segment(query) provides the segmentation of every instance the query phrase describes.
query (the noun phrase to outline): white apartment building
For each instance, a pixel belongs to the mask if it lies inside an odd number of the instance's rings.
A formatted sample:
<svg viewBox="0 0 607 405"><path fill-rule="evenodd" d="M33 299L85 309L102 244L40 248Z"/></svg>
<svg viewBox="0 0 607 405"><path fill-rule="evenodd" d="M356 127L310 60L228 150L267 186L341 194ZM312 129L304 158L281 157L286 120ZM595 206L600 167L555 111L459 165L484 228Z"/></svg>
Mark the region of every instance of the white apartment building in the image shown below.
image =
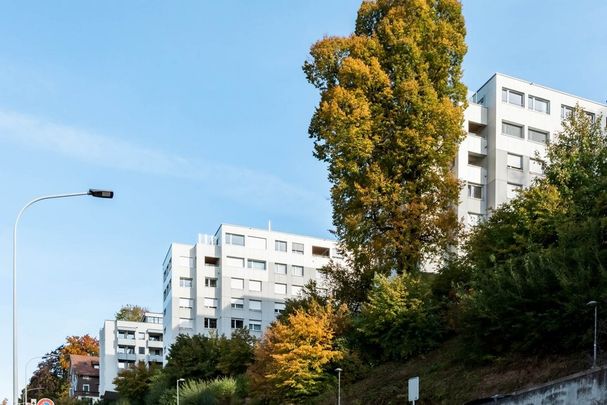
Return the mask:
<svg viewBox="0 0 607 405"><path fill-rule="evenodd" d="M461 193L457 216L468 225L473 225L488 215L495 208L515 196L518 190L531 184L535 178L543 175L541 161L545 158L546 144L562 129L561 122L578 103L594 121L601 115L604 127L607 105L595 102L527 81L496 73L473 95L465 114L465 129L469 133L461 145L456 161L455 170L458 178L465 183Z"/></svg>
<svg viewBox="0 0 607 405"><path fill-rule="evenodd" d="M196 245L172 243L163 263L164 349L166 354L179 333L200 334L215 333L230 336L234 329L246 327L258 337L283 309L285 300L297 296L303 286L311 279L321 280L317 270L328 263L330 259L339 259L334 241L261 229L222 224L214 235L199 235Z"/></svg>
<svg viewBox="0 0 607 405"><path fill-rule="evenodd" d="M163 322L161 313L145 312L144 322L136 322L120 320L107 320L101 329L99 343L100 347L99 392L102 397L115 390L113 382L120 370L132 367L138 362L142 361L149 365L154 364L163 365Z"/></svg>

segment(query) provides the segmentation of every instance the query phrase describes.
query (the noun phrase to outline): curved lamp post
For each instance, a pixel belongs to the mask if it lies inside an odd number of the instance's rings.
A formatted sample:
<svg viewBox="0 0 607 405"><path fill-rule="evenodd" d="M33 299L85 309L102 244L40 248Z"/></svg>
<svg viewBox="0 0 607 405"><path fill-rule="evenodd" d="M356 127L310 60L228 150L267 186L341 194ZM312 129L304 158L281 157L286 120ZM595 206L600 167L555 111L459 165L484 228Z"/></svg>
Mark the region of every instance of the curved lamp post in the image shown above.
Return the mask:
<svg viewBox="0 0 607 405"><path fill-rule="evenodd" d="M176 404L179 405L180 401L180 393L179 395L180 384L181 382L185 382L185 379L183 378L179 378L176 382L176 389L177 393L176 400L177 398Z"/></svg>
<svg viewBox="0 0 607 405"><path fill-rule="evenodd" d="M336 368L335 370L338 374L338 405L341 405L341 401L340 384L341 386L340 380L342 369L340 368Z"/></svg>
<svg viewBox="0 0 607 405"><path fill-rule="evenodd" d="M42 359L45 357L43 356L37 356L29 359L26 364L24 370L25 384L26 382L25 389L24 400L24 404L27 404L28 396L28 391L34 391L32 390L42 389L40 388L28 389L28 385L29 385L27 378L27 368L31 361L37 359Z"/></svg>
<svg viewBox="0 0 607 405"><path fill-rule="evenodd" d="M14 225L13 234L13 315L13 404L17 405L18 401L18 366L17 343L17 293L17 230L19 221L22 215L27 208L37 202L46 200L90 195L91 197L111 199L114 195L113 191L107 190L90 189L86 192L70 193L44 196L38 197L30 201L22 208L18 214Z"/></svg>

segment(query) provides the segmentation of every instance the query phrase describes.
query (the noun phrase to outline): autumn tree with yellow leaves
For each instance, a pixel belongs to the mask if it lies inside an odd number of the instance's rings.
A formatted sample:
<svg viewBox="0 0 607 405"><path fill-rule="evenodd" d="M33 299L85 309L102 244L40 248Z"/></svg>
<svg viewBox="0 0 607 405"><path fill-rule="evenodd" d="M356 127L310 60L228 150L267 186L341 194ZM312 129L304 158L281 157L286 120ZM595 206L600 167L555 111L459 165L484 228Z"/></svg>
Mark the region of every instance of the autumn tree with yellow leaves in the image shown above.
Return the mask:
<svg viewBox="0 0 607 405"><path fill-rule="evenodd" d="M306 310L298 309L281 321L276 321L265 333L255 351L255 361L247 373L250 380L253 394L257 397L273 403L297 402L311 396L324 392L328 384L333 382L334 378L331 365L343 358L344 353L336 344L335 337L345 318L345 309L334 309L330 303L323 306L313 302Z"/></svg>
<svg viewBox="0 0 607 405"><path fill-rule="evenodd" d="M315 144L314 155L320 160L327 163L333 209L333 221L337 236L345 249L352 255L352 265L358 274L368 272L362 283L370 287L374 272L416 272L426 256L438 254L452 243L458 229L458 222L453 207L458 203L459 183L451 170L460 142L464 136L462 125L467 91L462 81L462 61L467 49L464 41L465 29L460 2L456 0L377 0L363 2L359 10L354 34L347 37L327 37L312 45L311 57L303 66L308 81L320 91L321 99L309 125L309 133Z"/></svg>

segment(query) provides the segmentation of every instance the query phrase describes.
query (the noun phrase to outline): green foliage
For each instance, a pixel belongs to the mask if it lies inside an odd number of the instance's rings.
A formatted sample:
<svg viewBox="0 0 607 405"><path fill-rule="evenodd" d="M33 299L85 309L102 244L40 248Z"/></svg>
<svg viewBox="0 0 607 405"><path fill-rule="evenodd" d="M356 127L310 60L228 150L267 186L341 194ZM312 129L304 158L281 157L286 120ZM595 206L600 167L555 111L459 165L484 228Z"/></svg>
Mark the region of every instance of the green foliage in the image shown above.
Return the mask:
<svg viewBox="0 0 607 405"><path fill-rule="evenodd" d="M170 347L165 368L163 373L174 383L178 378L195 379L211 379L219 376L221 372L216 368L219 361L219 339L216 337L210 337L198 334L192 336L179 334L174 344Z"/></svg>
<svg viewBox="0 0 607 405"><path fill-rule="evenodd" d="M133 405L142 405L146 402L144 400L149 391L151 378L160 372L159 367L148 367L144 362L139 361L134 368L133 368L120 371L113 382L116 387L116 391L120 394L121 398L127 399Z"/></svg>
<svg viewBox="0 0 607 405"><path fill-rule="evenodd" d="M453 0L376 0L362 3L358 15L355 34L348 37L326 37L312 46L310 59L303 68L309 82L321 91L321 100L310 123L309 132L315 143L315 157L328 164L334 222L337 236L351 256L354 270L368 275L353 278L366 292L375 270L387 275L392 271L405 272L417 270L426 254L435 254L451 244L458 229L457 220L452 208L459 198L459 185L450 168L464 134L461 127L466 100L466 88L461 82L461 64L466 51L464 22L460 2Z"/></svg>
<svg viewBox="0 0 607 405"><path fill-rule="evenodd" d="M230 404L232 400L236 397L237 387L237 382L234 378L228 377L222 377L210 381L192 380L187 381L181 386L180 393L180 403L184 405L207 405Z"/></svg>
<svg viewBox="0 0 607 405"><path fill-rule="evenodd" d="M126 305L121 307L119 311L115 314L115 320L120 320L138 322L143 322L145 317L145 313L149 311L147 308L135 305Z"/></svg>
<svg viewBox="0 0 607 405"><path fill-rule="evenodd" d="M592 316L585 304L592 299L603 303L607 298L607 216L607 141L598 123L591 123L582 110L577 108L563 124L563 130L548 147L547 154L550 161L545 168L546 177L511 201L497 209L489 219L474 230L467 243L465 260L470 276L469 293L463 297L462 330L468 344L468 352L478 355L497 354L512 350L524 352L543 352L570 351L585 345L591 336Z"/></svg>
<svg viewBox="0 0 607 405"><path fill-rule="evenodd" d="M363 306L360 315L355 323L358 332L362 335L359 341L362 347L362 352L369 356L386 360L402 360L425 351L435 346L440 341L443 330L436 306L433 301L428 283L423 281L419 275L404 274L388 277L381 275L376 275L368 300Z"/></svg>

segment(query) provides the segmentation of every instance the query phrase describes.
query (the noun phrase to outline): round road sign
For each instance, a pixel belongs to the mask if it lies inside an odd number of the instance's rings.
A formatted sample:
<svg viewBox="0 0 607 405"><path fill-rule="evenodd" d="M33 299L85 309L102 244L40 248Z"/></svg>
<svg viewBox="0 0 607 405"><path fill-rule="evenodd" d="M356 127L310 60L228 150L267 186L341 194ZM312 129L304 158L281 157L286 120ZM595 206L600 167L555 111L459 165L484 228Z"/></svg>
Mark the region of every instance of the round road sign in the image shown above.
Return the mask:
<svg viewBox="0 0 607 405"><path fill-rule="evenodd" d="M43 399L38 400L37 405L55 405L53 401L52 400L47 398L43 398Z"/></svg>

